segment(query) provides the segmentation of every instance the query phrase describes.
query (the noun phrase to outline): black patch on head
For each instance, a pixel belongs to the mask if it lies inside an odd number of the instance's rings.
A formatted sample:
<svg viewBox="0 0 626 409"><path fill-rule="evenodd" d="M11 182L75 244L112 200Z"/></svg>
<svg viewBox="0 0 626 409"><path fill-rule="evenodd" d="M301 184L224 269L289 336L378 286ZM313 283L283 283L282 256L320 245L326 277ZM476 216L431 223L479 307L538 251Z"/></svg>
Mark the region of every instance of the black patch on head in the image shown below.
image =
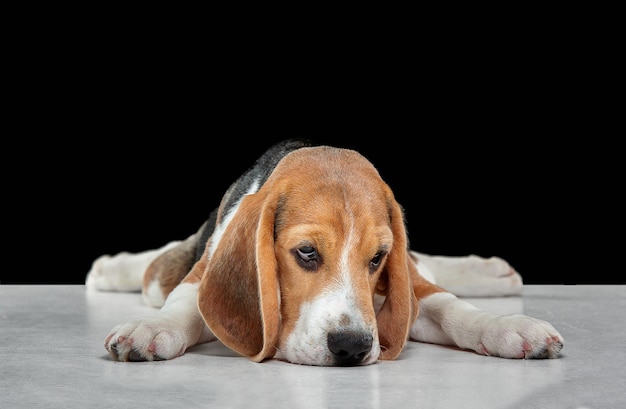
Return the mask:
<svg viewBox="0 0 626 409"><path fill-rule="evenodd" d="M244 195L248 192L251 185L256 182L260 187L264 184L280 161L289 153L301 148L314 146L312 142L307 139L288 139L274 145L267 150L255 161L254 165L238 178L227 190L228 199L224 206L224 214L227 214ZM217 221L217 208L211 212L208 219L203 225L200 230L200 239L197 244L196 251L196 261L200 259L204 251L207 241L214 232Z"/></svg>
<svg viewBox="0 0 626 409"><path fill-rule="evenodd" d="M229 187L230 196L224 207L224 213L227 214L243 195L247 193L250 187L255 181L261 186L265 183L277 165L287 154L300 148L313 146L308 140L298 139L289 139L275 145L270 148L260 157L256 161L254 165L250 168Z"/></svg>

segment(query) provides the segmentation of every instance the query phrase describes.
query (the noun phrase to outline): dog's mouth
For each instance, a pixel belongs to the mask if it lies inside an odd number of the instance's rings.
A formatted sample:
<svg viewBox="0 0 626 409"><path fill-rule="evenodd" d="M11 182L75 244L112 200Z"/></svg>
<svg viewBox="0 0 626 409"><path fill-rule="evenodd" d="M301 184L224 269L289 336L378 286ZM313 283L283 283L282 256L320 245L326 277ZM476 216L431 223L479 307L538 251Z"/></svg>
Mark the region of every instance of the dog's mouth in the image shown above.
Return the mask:
<svg viewBox="0 0 626 409"><path fill-rule="evenodd" d="M380 348L377 337L371 332L354 330L328 332L324 338L314 337L290 337L282 346L278 348L276 358L295 364L315 366L337 366L344 367L369 365L377 362L380 355Z"/></svg>

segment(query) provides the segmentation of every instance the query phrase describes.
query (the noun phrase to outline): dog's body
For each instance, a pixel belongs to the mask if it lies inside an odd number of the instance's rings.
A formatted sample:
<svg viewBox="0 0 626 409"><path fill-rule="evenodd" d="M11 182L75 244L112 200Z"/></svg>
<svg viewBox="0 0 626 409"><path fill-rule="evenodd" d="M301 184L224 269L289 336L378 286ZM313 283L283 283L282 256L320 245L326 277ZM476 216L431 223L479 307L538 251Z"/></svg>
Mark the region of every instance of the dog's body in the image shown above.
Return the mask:
<svg viewBox="0 0 626 409"><path fill-rule="evenodd" d="M274 357L295 363L313 365L363 365L397 358L408 339L455 346L482 354L511 358L553 358L559 356L564 340L548 322L522 315L495 315L478 309L455 295L515 295L521 293L522 279L504 260L497 258L427 256L410 250L401 207L372 164L355 151L324 146L313 147L302 141L286 141L269 149L257 162L228 189L219 206L198 231L185 240L172 242L161 248L136 254L121 253L112 257L104 256L95 261L85 283L88 289L141 291L147 304L160 308L157 314L114 327L104 344L114 360L126 361L171 359L181 355L191 346L218 339L238 353L258 362Z"/></svg>

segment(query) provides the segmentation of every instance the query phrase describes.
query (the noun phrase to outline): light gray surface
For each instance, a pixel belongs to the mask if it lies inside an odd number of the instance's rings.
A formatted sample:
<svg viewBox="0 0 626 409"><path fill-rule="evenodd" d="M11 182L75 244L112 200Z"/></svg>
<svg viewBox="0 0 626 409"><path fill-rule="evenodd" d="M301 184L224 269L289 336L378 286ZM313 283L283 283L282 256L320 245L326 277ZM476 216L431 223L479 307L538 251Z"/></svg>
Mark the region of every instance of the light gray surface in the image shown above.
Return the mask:
<svg viewBox="0 0 626 409"><path fill-rule="evenodd" d="M364 367L313 367L296 365L274 360L257 364L236 355L217 342L193 348L183 356L170 361L135 363L121 363L110 360L103 346L104 338L113 326L137 315L154 314L156 310L143 306L139 294L87 292L81 285L34 286L0 285L0 408L273 408L465 408L626 408L626 286L526 286L522 297L469 300L481 308L502 313L520 312L550 321L565 338L563 357L555 360L514 360L486 357L452 348L411 342L398 360Z"/></svg>

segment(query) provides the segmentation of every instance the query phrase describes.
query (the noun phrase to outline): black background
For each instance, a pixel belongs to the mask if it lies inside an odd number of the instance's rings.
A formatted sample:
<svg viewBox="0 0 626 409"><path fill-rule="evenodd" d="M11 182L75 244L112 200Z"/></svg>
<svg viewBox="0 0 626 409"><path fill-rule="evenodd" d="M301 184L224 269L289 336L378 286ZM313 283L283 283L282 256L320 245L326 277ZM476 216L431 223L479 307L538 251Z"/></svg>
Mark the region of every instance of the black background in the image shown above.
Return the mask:
<svg viewBox="0 0 626 409"><path fill-rule="evenodd" d="M92 261L99 255L156 248L173 239L181 239L196 231L232 181L251 165L262 151L283 137L300 136L315 138L318 142L357 149L374 163L405 209L412 249L433 254L499 256L509 261L522 275L527 284L623 283L623 276L615 275L615 268L605 268L605 260L617 257L608 250L616 246L610 235L598 233L611 227L603 222L607 216L588 204L600 190L574 158L568 158L561 145L552 148L544 142L500 136L491 139L457 129L453 137L436 130L424 131L419 124L403 131L386 125L383 129L360 129L353 138L348 130L331 132L281 129L274 133L268 123L256 132L236 128L213 130L208 122L205 129L182 131L174 123L170 132L152 127L143 131L160 135L138 141L130 137L85 138L85 143L63 145L61 141L51 141L47 148L63 155L51 154L40 168L18 181L19 191L8 199L21 208L8 214L14 237L19 237L17 252L9 253L17 268L1 270L1 283L83 283Z"/></svg>
<svg viewBox="0 0 626 409"><path fill-rule="evenodd" d="M271 49L251 38L233 45L191 39L192 35L142 37L137 31L117 36L85 30L85 35L58 27L47 35L39 34L12 50L7 83L3 145L5 266L0 271L0 283L83 283L92 261L102 254L152 249L195 232L226 189L268 147L284 138L305 137L317 142L357 149L374 163L405 209L412 248L430 254L499 256L509 261L522 275L527 284L624 283L622 242L624 176L621 112L611 100L613 56L596 46L550 36L534 39L510 33L502 43L486 32L466 37L421 39L410 52L384 44L370 44L360 52L337 49L316 54L278 47Z"/></svg>

